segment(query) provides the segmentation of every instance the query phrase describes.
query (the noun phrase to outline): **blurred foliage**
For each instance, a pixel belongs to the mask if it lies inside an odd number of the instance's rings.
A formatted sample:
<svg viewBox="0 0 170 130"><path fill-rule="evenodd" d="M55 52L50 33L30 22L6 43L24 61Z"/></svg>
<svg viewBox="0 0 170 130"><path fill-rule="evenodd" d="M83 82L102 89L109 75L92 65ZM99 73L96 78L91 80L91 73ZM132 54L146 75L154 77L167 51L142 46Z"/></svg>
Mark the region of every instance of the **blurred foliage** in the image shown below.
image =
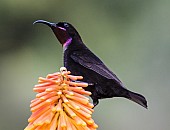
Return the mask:
<svg viewBox="0 0 170 130"><path fill-rule="evenodd" d="M149 109L147 110L125 99L109 99L100 101L100 103L95 109L94 118L96 123L99 124L99 130L158 130L169 130L170 126L170 117L169 113L170 107L169 101L170 97L170 68L170 42L170 0L104 0L106 1L92 0L81 1L76 0L72 1L66 0L39 0L35 1L31 0L1 0L0 3L0 86L0 102L1 106L0 129L8 130L12 129L17 130L23 129L27 124L27 120L30 115L29 108L30 101L35 97L35 93L32 92L32 88L37 82L39 76L45 76L58 70L63 65L62 60L62 48L57 40L48 27L41 25L32 26L32 24L35 20L42 19L47 20L52 22L65 21L72 23L78 30L87 46L92 50L107 64L109 68L115 72L129 89L145 95L148 101Z"/></svg>

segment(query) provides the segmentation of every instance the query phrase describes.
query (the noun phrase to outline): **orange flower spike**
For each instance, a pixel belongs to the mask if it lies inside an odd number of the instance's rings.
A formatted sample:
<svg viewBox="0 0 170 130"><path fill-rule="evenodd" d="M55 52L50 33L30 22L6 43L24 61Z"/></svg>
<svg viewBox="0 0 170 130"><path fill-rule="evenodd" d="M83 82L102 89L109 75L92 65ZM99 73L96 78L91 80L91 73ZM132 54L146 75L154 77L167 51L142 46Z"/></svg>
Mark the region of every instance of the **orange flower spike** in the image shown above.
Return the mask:
<svg viewBox="0 0 170 130"><path fill-rule="evenodd" d="M39 81L39 84L35 86L33 90L39 93L36 95L36 99L32 100L30 105L31 109L33 112L29 119L27 120L31 123L29 123L25 130L80 130L96 130L97 126L94 122L94 121L91 117L93 111L93 105L89 102L89 98L85 97L85 95L87 96L91 95L91 92L86 91L82 88L88 86L88 84L83 82L76 82L76 80L79 80L84 78L82 76L78 76L70 75L70 72L65 69L67 68L61 67L60 72L61 70L60 74L59 72L52 74L47 75L46 78L44 78L40 77L38 83Z"/></svg>

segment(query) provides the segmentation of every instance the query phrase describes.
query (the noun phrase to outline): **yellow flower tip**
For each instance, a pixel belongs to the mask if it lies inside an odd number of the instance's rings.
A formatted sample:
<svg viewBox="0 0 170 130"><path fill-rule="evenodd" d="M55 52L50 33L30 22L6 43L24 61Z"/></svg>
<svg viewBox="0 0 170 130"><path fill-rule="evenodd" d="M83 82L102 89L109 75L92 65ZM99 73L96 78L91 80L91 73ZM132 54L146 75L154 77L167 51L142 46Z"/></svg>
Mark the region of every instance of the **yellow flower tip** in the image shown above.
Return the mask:
<svg viewBox="0 0 170 130"><path fill-rule="evenodd" d="M93 125L94 128L98 128L98 125L96 124Z"/></svg>
<svg viewBox="0 0 170 130"><path fill-rule="evenodd" d="M63 93L60 91L56 93L59 95L61 95Z"/></svg>
<svg viewBox="0 0 170 130"><path fill-rule="evenodd" d="M94 111L92 108L93 108L93 104L89 103L89 98L85 96L90 96L92 92L86 91L82 88L88 86L88 84L83 82L77 81L83 79L83 77L82 76L78 76L70 75L71 72L66 69L65 67L61 67L59 72L47 75L46 78L40 77L39 78L38 84L34 86L33 90L38 93L36 96L36 98L32 100L30 105L32 113L32 114L28 120L29 123L25 130L78 130L76 129L83 130L96 130L97 126L91 116Z"/></svg>
<svg viewBox="0 0 170 130"><path fill-rule="evenodd" d="M87 105L91 108L93 108L95 106L91 103L90 103Z"/></svg>
<svg viewBox="0 0 170 130"><path fill-rule="evenodd" d="M78 76L78 79L83 79L83 76Z"/></svg>
<svg viewBox="0 0 170 130"><path fill-rule="evenodd" d="M56 108L54 108L56 107L52 108L52 112L56 113L54 112L56 112Z"/></svg>
<svg viewBox="0 0 170 130"><path fill-rule="evenodd" d="M71 96L73 96L75 94L72 92L67 93Z"/></svg>
<svg viewBox="0 0 170 130"><path fill-rule="evenodd" d="M53 88L48 88L44 91L48 92L53 91Z"/></svg>

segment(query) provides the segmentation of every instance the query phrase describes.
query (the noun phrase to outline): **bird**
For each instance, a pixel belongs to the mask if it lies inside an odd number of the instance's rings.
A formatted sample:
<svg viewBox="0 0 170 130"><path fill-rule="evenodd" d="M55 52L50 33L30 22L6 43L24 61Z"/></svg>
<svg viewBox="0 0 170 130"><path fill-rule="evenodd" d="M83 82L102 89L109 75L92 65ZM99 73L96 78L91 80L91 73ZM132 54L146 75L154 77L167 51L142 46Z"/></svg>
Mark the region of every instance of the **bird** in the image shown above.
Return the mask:
<svg viewBox="0 0 170 130"><path fill-rule="evenodd" d="M144 96L135 92L128 90L125 86L115 74L91 51L84 43L81 37L76 29L70 23L66 22L60 22L56 23L50 22L43 20L36 20L33 24L41 23L49 26L61 44L63 48L64 58L64 67L66 67L71 73L75 75L79 75L83 76L83 82L84 82L88 83L88 87L84 89L92 93L91 96L93 103L94 106L98 105L99 101L99 99L111 98L116 97L122 97L130 100L144 107L145 108L147 108L147 102Z"/></svg>

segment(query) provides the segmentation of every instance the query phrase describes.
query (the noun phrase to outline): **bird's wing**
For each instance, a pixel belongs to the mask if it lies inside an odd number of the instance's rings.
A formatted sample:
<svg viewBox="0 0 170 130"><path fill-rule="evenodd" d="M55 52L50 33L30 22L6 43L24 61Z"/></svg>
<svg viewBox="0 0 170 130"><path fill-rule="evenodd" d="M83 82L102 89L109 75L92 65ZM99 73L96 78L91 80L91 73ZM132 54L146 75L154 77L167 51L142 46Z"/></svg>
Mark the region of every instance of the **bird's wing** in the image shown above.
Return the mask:
<svg viewBox="0 0 170 130"><path fill-rule="evenodd" d="M101 75L102 76L103 76L108 79L112 79L120 83L121 84L122 84L121 82L114 73L107 68L102 61L89 50L84 50L86 51L81 50L83 51L77 51L73 52L70 56L74 61L88 69L89 69Z"/></svg>

